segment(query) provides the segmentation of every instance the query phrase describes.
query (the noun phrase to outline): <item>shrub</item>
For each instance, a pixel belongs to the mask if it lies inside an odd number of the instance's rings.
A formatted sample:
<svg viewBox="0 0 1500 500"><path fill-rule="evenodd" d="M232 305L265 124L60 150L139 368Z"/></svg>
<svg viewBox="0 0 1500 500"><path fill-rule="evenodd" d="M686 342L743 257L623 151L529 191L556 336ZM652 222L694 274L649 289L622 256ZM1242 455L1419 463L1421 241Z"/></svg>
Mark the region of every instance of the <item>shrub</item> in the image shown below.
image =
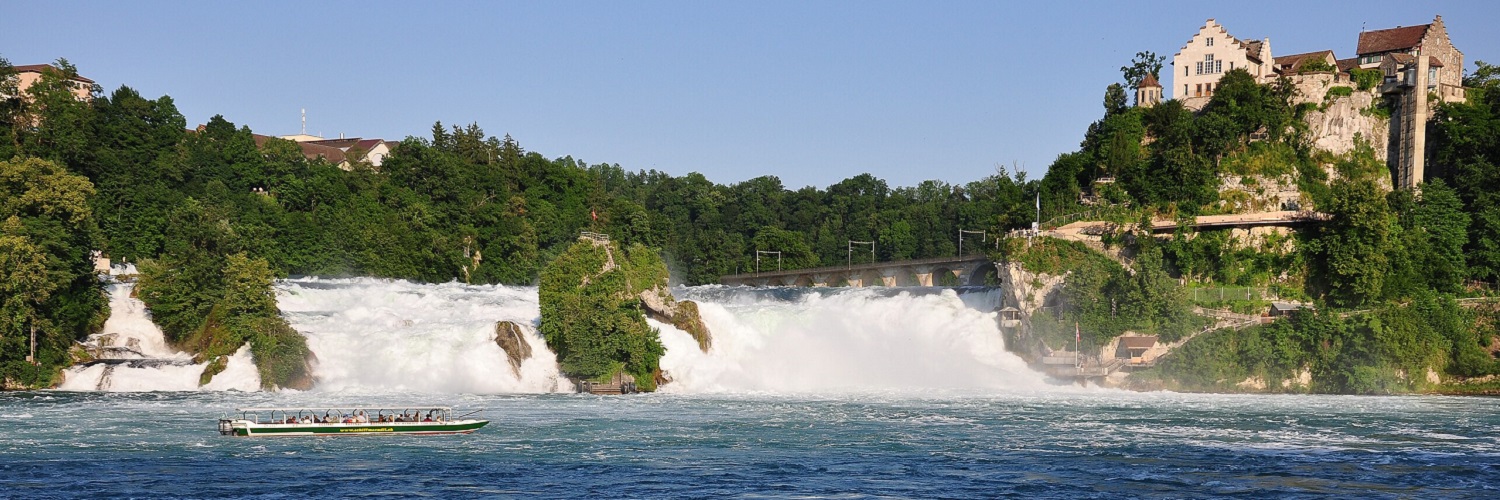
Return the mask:
<svg viewBox="0 0 1500 500"><path fill-rule="evenodd" d="M1358 90L1363 91L1370 90L1380 83L1383 79L1383 75L1381 71L1377 69L1368 69L1354 68L1349 71L1351 79L1356 83Z"/></svg>

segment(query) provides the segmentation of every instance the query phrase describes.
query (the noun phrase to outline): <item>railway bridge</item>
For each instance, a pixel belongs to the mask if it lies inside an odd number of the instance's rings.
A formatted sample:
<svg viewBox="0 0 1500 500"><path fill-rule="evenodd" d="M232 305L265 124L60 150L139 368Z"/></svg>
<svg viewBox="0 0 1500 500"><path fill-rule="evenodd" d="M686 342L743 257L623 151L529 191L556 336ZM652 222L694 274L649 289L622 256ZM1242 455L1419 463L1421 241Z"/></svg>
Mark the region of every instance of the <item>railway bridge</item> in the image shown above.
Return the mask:
<svg viewBox="0 0 1500 500"><path fill-rule="evenodd" d="M962 257L947 257L822 267L805 269L769 271L721 276L719 282L726 285L826 287L909 286L958 286L999 284L997 264L985 255L971 255Z"/></svg>

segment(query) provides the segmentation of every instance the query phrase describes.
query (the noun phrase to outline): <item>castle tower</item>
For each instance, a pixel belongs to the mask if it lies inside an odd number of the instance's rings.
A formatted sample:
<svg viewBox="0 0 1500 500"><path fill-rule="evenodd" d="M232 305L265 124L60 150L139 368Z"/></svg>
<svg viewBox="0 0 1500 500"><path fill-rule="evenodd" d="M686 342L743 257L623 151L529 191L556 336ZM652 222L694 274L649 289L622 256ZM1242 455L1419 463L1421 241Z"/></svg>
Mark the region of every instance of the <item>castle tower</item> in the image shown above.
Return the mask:
<svg viewBox="0 0 1500 500"><path fill-rule="evenodd" d="M1136 90L1136 105L1140 107L1144 107L1148 108L1160 103L1162 101L1163 89L1154 75L1147 74L1143 79Z"/></svg>

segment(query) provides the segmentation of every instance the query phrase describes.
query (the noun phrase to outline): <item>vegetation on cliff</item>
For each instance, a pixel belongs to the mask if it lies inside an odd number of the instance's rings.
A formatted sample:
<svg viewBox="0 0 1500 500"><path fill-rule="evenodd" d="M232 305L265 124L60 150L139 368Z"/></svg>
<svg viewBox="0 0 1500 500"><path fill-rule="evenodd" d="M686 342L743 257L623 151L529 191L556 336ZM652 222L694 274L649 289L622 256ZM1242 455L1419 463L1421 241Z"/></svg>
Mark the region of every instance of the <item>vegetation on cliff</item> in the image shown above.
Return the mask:
<svg viewBox="0 0 1500 500"><path fill-rule="evenodd" d="M619 373L629 374L641 390L655 391L660 358L665 352L656 329L647 324L640 294L644 291L665 287L668 282L667 268L655 251L638 243L629 245L623 250L613 242L589 238L580 238L542 270L538 294L541 311L540 331L549 348L556 354L563 373L574 378L606 382Z"/></svg>
<svg viewBox="0 0 1500 500"><path fill-rule="evenodd" d="M307 389L312 386L311 365L313 358L302 335L291 328L279 314L272 288L274 276L265 260L248 257L243 253L221 256L200 252L191 252L193 261L142 261L137 289L139 297L151 308L154 320L160 325L168 341L176 347L195 354L198 362L211 361L199 382L206 383L224 367L223 359L248 343L257 364L262 387L268 389L282 388Z"/></svg>
<svg viewBox="0 0 1500 500"><path fill-rule="evenodd" d="M51 386L57 381L63 367L73 362L67 353L74 340L99 329L107 316L107 301L88 256L98 237L92 211L87 202L95 190L87 178L71 173L54 162L33 158L18 158L0 162L0 383L2 388L34 388ZM28 362L33 332L36 340L35 363Z"/></svg>

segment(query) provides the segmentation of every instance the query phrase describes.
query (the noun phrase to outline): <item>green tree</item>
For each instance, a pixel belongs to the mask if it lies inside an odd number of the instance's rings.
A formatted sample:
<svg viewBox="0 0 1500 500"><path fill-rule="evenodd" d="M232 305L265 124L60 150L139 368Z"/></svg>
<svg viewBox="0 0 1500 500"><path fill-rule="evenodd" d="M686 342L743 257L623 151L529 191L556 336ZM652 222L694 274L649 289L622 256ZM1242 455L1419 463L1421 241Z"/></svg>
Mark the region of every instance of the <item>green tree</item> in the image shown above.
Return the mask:
<svg viewBox="0 0 1500 500"><path fill-rule="evenodd" d="M1380 298L1386 276L1390 268L1389 259L1392 218L1387 202L1373 181L1368 180L1350 181L1341 178L1332 185L1333 200L1324 210L1330 215L1329 221L1318 226L1309 250L1314 256L1314 271L1332 303L1349 307L1365 305Z"/></svg>
<svg viewBox="0 0 1500 500"><path fill-rule="evenodd" d="M1116 83L1112 83L1107 87L1104 99L1105 116L1107 117L1124 112L1127 108L1128 100L1123 87Z"/></svg>
<svg viewBox="0 0 1500 500"><path fill-rule="evenodd" d="M0 376L29 386L44 387L50 384L61 366L69 362L67 348L103 323L106 306L101 286L93 273L90 251L97 240L97 230L88 201L95 191L87 179L69 172L55 162L34 158L0 161L0 261L0 289L5 290L0 296L0 348ZM34 326L37 333L36 366L23 361L30 351L30 332Z"/></svg>
<svg viewBox="0 0 1500 500"><path fill-rule="evenodd" d="M1126 81L1126 87L1134 90L1139 88L1141 83L1148 74L1155 79L1160 80L1160 72L1166 57L1157 55L1151 51L1143 51L1137 53L1128 66L1122 66L1120 69Z"/></svg>

